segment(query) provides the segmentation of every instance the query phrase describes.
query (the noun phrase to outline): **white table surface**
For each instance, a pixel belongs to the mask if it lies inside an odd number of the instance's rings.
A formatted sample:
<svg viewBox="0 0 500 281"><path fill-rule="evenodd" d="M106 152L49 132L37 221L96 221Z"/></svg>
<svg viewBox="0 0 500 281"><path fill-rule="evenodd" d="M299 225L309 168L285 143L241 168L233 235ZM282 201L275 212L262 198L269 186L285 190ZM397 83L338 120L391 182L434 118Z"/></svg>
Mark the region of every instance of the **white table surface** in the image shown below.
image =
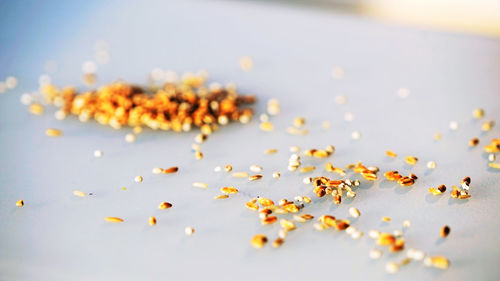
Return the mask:
<svg viewBox="0 0 500 281"><path fill-rule="evenodd" d="M0 96L0 280L495 280L500 275L500 207L499 172L489 169L481 146L500 135L498 126L488 133L480 133L480 122L470 116L474 107L485 108L487 120L500 121L500 42L494 39L392 26L343 14L258 2L222 1L170 1L141 4L131 1L108 2L92 1L84 3L11 4L3 13L0 80L12 74L19 78L19 87ZM247 125L234 124L221 129L201 146L206 158L196 162L190 149L196 131L184 134L145 130L133 145L123 141L130 128L117 131L94 122L80 123L75 117L60 121L54 120L52 107L41 116L32 116L18 100L22 93L35 91L47 60L57 61L58 70L50 76L57 85L81 85L81 62L93 59L95 41L104 39L110 44L111 62L98 68L99 85L119 78L144 84L148 72L155 67L184 71L208 70L212 81L237 83L241 92L256 94L260 101L254 106L258 114L264 112L267 99L278 98L283 112L272 120L276 131L269 133L258 130L258 117ZM302 183L303 175L286 171L290 145L319 149L331 143L338 149L328 160L339 167L359 160L381 168L380 178L389 169L420 176L413 188L402 188L381 179L370 185L364 180L356 198L336 207L330 199L314 197L311 186ZM312 222L301 224L281 248L253 249L248 241L256 232L275 239L280 225L262 226L256 214L243 206L253 196L265 196L277 200L306 194L314 200L303 212L317 216L328 214L347 219L349 207L356 206L363 215L352 223L366 235L355 241L343 233L314 231ZM385 262L401 260L405 254L385 254L380 260L370 260L367 253L376 245L365 233L374 228L385 231L397 230L405 219L411 220L413 226L405 232L407 247L419 248L432 255L442 254L449 258L452 267L444 271L413 262L392 276L384 271ZM472 177L471 200L457 202L446 195L434 198L426 189L443 183L450 188L466 176ZM264 166L264 178L254 183L213 172L214 166L230 164L238 171L247 170L252 163ZM284 131L296 116L307 118L308 136L291 136ZM227 200L213 200L220 187L229 185L239 188L240 193ZM245 55L254 58L254 70L246 73L238 68L238 59ZM178 174L152 175L152 167L180 166ZM303 159L302 163L319 166L312 175L324 175L324 160ZM62 138L47 138L44 132L51 126L65 131ZM345 78L337 81L330 76L334 65L345 68ZM412 169L403 164L405 155L415 155L421 160ZM452 231L447 239L439 239L439 228L447 223ZM122 224L109 224L102 219L108 215L125 218ZM401 86L410 89L411 95L403 100L396 95ZM480 146L470 149L467 144L471 137L480 137ZM156 209L161 200L174 203L170 210ZM195 180L209 183L206 191L191 186ZM94 194L82 199L71 194L75 189ZM384 156L388 148L401 156L391 161ZM345 106L334 103L337 94L348 97ZM460 123L458 131L450 131L447 124L454 119ZM429 173L424 164L433 159L438 167ZM359 130L363 138L354 142L350 137L353 130ZM346 111L355 114L352 123L342 120ZM279 148L277 155L263 155L264 149ZM152 228L146 221L153 214L159 222ZM194 236L184 235L185 226L194 226ZM277 181L271 178L272 171L281 171L282 177ZM333 124L329 130L320 129L325 119ZM105 153L99 160L92 156L97 148ZM381 224L381 216L391 216L392 223ZM22 197L26 205L19 209L14 203ZM144 183L134 183L136 174L144 176ZM432 137L439 131L443 137L438 143Z"/></svg>

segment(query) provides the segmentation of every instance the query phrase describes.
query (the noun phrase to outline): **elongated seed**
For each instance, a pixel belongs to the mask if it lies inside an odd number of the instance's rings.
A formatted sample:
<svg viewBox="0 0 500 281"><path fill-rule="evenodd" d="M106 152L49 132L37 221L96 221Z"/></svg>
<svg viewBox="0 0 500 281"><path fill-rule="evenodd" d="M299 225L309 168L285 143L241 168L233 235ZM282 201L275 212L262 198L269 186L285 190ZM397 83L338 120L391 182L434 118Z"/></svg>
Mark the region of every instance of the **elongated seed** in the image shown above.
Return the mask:
<svg viewBox="0 0 500 281"><path fill-rule="evenodd" d="M178 172L179 168L175 166L173 167L169 167L171 168L164 169L163 173L166 174L174 173Z"/></svg>
<svg viewBox="0 0 500 281"><path fill-rule="evenodd" d="M85 197L86 195L87 194L81 191L76 190L72 192L74 193L73 194L76 196L81 197Z"/></svg>
<svg viewBox="0 0 500 281"><path fill-rule="evenodd" d="M57 129L50 128L46 130L46 135L50 137L58 137L63 135L62 131Z"/></svg>
<svg viewBox="0 0 500 281"><path fill-rule="evenodd" d="M195 159L197 160L201 160L203 157L203 153L200 151L196 151L195 154Z"/></svg>
<svg viewBox="0 0 500 281"><path fill-rule="evenodd" d="M268 216L264 218L261 221L262 224L265 225L272 224L276 222L277 221L277 217L275 216Z"/></svg>
<svg viewBox="0 0 500 281"><path fill-rule="evenodd" d="M106 217L104 218L107 222L116 223L120 223L124 221L124 220L118 217Z"/></svg>
<svg viewBox="0 0 500 281"><path fill-rule="evenodd" d="M194 187L202 188L206 188L209 186L205 183L201 182L193 182L192 185Z"/></svg>
<svg viewBox="0 0 500 281"><path fill-rule="evenodd" d="M300 170L301 173L305 173L314 171L316 167L314 166L305 166L307 167L302 167Z"/></svg>
<svg viewBox="0 0 500 281"><path fill-rule="evenodd" d="M396 239L393 234L387 233L380 233L380 234L377 239L377 244L379 245L386 246L391 245L395 243Z"/></svg>
<svg viewBox="0 0 500 281"><path fill-rule="evenodd" d="M399 267L397 263L393 262L388 262L390 263L387 263L385 267L386 271L387 272L392 274L396 273L399 269Z"/></svg>
<svg viewBox="0 0 500 281"><path fill-rule="evenodd" d="M437 165L435 161L429 161L427 164L427 168L430 169L435 169Z"/></svg>
<svg viewBox="0 0 500 281"><path fill-rule="evenodd" d="M393 158L396 158L397 156L398 155L394 152L390 150L387 150L386 152L386 156Z"/></svg>
<svg viewBox="0 0 500 281"><path fill-rule="evenodd" d="M249 176L249 181L254 181L258 180L262 178L262 175L258 174L256 175Z"/></svg>
<svg viewBox="0 0 500 281"><path fill-rule="evenodd" d="M273 247L277 248L281 246L285 241L284 238L280 237L277 238L277 239L273 241Z"/></svg>
<svg viewBox="0 0 500 281"><path fill-rule="evenodd" d="M477 146L479 143L479 139L477 138L472 138L469 142L469 146L472 147Z"/></svg>
<svg viewBox="0 0 500 281"><path fill-rule="evenodd" d="M386 222L390 222L391 220L391 218L386 216L383 216L382 219L382 221Z"/></svg>
<svg viewBox="0 0 500 281"><path fill-rule="evenodd" d="M224 195L218 195L213 198L217 200L222 199L226 199L230 197L226 194L222 194Z"/></svg>
<svg viewBox="0 0 500 281"><path fill-rule="evenodd" d="M247 178L249 176L247 172L235 172L231 174L233 175L231 176L238 178Z"/></svg>
<svg viewBox="0 0 500 281"><path fill-rule="evenodd" d="M223 187L221 188L221 192L225 194L234 194L238 193L238 189L235 188L231 186L227 186L229 187Z"/></svg>
<svg viewBox="0 0 500 281"><path fill-rule="evenodd" d="M494 169L500 169L500 163L496 163L492 162L487 164L490 165L488 166Z"/></svg>
<svg viewBox="0 0 500 281"><path fill-rule="evenodd" d="M288 231L292 231L292 230L296 229L296 228L295 224L291 221L286 219L281 219L280 221L280 225L285 229Z"/></svg>
<svg viewBox="0 0 500 281"><path fill-rule="evenodd" d="M353 207L349 208L349 213L352 217L356 218L360 216L360 211L356 208Z"/></svg>
<svg viewBox="0 0 500 281"><path fill-rule="evenodd" d="M263 153L268 154L274 154L278 152L278 150L276 149L268 149Z"/></svg>
<svg viewBox="0 0 500 281"><path fill-rule="evenodd" d="M418 162L418 158L414 156L408 156L405 158L405 162L410 165L414 165Z"/></svg>
<svg viewBox="0 0 500 281"><path fill-rule="evenodd" d="M263 168L261 166L257 165L251 165L250 167L250 171L255 172L259 172L263 171Z"/></svg>
<svg viewBox="0 0 500 281"><path fill-rule="evenodd" d="M164 169L159 167L156 167L152 169L152 173L155 174L160 174L164 172Z"/></svg>
<svg viewBox="0 0 500 281"><path fill-rule="evenodd" d="M249 202L245 202L247 203L245 204L248 209L255 210L255 211L259 209L259 205L254 202L250 201L247 201Z"/></svg>
<svg viewBox="0 0 500 281"><path fill-rule="evenodd" d="M161 202L158 207L160 209L167 209L172 207L172 204L168 202Z"/></svg>

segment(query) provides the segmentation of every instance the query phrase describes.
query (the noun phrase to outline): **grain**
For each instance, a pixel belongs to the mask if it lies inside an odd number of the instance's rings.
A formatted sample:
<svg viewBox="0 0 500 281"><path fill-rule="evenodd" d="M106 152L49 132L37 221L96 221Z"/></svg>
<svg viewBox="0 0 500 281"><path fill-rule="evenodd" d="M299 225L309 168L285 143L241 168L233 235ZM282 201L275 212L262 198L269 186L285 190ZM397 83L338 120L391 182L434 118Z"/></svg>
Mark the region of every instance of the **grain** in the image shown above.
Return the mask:
<svg viewBox="0 0 500 281"><path fill-rule="evenodd" d="M101 158L103 156L103 152L100 150L95 150L93 154L95 158Z"/></svg>
<svg viewBox="0 0 500 281"><path fill-rule="evenodd" d="M265 207L274 206L275 204L271 199L260 197L262 198L258 198L257 201L260 204Z"/></svg>
<svg viewBox="0 0 500 281"><path fill-rule="evenodd" d="M481 108L476 108L475 110L474 108L473 114L472 114L475 119L479 119L483 117L484 115L484 110Z"/></svg>
<svg viewBox="0 0 500 281"><path fill-rule="evenodd" d="M285 241L283 238L279 237L277 239L273 241L273 244L272 244L274 248L277 248L281 246Z"/></svg>
<svg viewBox="0 0 500 281"><path fill-rule="evenodd" d="M378 249L372 249L369 253L369 257L372 259L379 259L382 255L382 251Z"/></svg>
<svg viewBox="0 0 500 281"><path fill-rule="evenodd" d="M275 216L268 216L266 217L261 220L261 224L264 225L274 224L277 220L277 217Z"/></svg>
<svg viewBox="0 0 500 281"><path fill-rule="evenodd" d="M229 187L223 187L220 189L222 193L223 193L227 195L231 194L235 194L238 193L238 189L235 188L231 186L227 186Z"/></svg>
<svg viewBox="0 0 500 281"><path fill-rule="evenodd" d="M396 158L397 156L398 155L394 152L390 150L386 150L386 156L393 158Z"/></svg>
<svg viewBox="0 0 500 281"><path fill-rule="evenodd" d="M224 169L226 172L231 172L232 170L232 166L230 165L226 165Z"/></svg>
<svg viewBox="0 0 500 281"><path fill-rule="evenodd" d="M448 236L450 232L450 227L446 225L444 226L440 229L440 236L443 237L443 238Z"/></svg>
<svg viewBox="0 0 500 281"><path fill-rule="evenodd" d="M387 263L385 267L386 271L387 272L392 274L396 273L399 269L399 265L397 263L393 262L388 262L390 263Z"/></svg>
<svg viewBox="0 0 500 281"><path fill-rule="evenodd" d="M500 169L500 163L496 163L492 162L487 164L489 165L488 166L494 169Z"/></svg>
<svg viewBox="0 0 500 281"><path fill-rule="evenodd" d="M268 240L266 236L262 234L256 234L256 235L252 237L250 242L253 247L259 249L259 248L263 248L265 244L266 244Z"/></svg>
<svg viewBox="0 0 500 281"><path fill-rule="evenodd" d="M169 174L178 172L179 168L175 166L173 167L171 167L163 170L164 175L165 174Z"/></svg>
<svg viewBox="0 0 500 281"><path fill-rule="evenodd" d="M172 207L173 205L171 203L167 202L161 202L158 207L160 209L168 209Z"/></svg>
<svg viewBox="0 0 500 281"><path fill-rule="evenodd" d="M270 122L261 122L259 126L260 130L268 132L273 130L274 128L273 124Z"/></svg>
<svg viewBox="0 0 500 281"><path fill-rule="evenodd" d="M143 182L143 177L141 176L136 176L134 179L134 181L138 183Z"/></svg>
<svg viewBox="0 0 500 281"><path fill-rule="evenodd" d="M116 223L120 223L124 221L124 220L118 217L106 217L104 218L107 222Z"/></svg>
<svg viewBox="0 0 500 281"><path fill-rule="evenodd" d="M240 58L238 63L240 68L245 71L250 71L253 67L253 61L250 57L246 56L244 56Z"/></svg>
<svg viewBox="0 0 500 281"><path fill-rule="evenodd" d="M185 231L185 234L189 236L194 234L195 231L193 227L186 227L184 233Z"/></svg>
<svg viewBox="0 0 500 281"><path fill-rule="evenodd" d="M455 131L456 130L459 128L459 125L457 121L452 121L449 123L449 127L450 129Z"/></svg>
<svg viewBox="0 0 500 281"><path fill-rule="evenodd" d="M404 220L402 224L404 228L409 228L411 225L411 221L409 220Z"/></svg>
<svg viewBox="0 0 500 281"><path fill-rule="evenodd" d="M359 140L361 137L361 133L358 131L353 131L351 134L351 138L354 140Z"/></svg>
<svg viewBox="0 0 500 281"><path fill-rule="evenodd" d="M314 166L305 166L307 167L302 167L300 170L301 173L306 173L314 171L317 168Z"/></svg>
<svg viewBox="0 0 500 281"><path fill-rule="evenodd" d="M477 138L472 138L469 142L469 146L472 147L474 147L478 145L479 143L479 139Z"/></svg>
<svg viewBox="0 0 500 281"><path fill-rule="evenodd" d="M273 172L272 177L275 179L279 179L280 177L280 173L278 172Z"/></svg>
<svg viewBox="0 0 500 281"><path fill-rule="evenodd" d="M263 152L266 154L274 154L278 152L278 150L276 149L268 149Z"/></svg>
<svg viewBox="0 0 500 281"><path fill-rule="evenodd" d="M152 226L156 225L157 221L155 217L154 216L150 216L148 220L148 223Z"/></svg>
<svg viewBox="0 0 500 281"><path fill-rule="evenodd" d="M73 194L76 196L81 197L85 197L86 195L87 194L81 191L76 190L72 192L74 193Z"/></svg>
<svg viewBox="0 0 500 281"><path fill-rule="evenodd" d="M281 227L282 227L288 231L291 231L296 229L296 228L295 224L291 221L286 219L281 219L280 222Z"/></svg>
<svg viewBox="0 0 500 281"><path fill-rule="evenodd" d="M208 186L206 183L200 182L193 182L192 185L193 187L204 188L204 189L209 187Z"/></svg>
<svg viewBox="0 0 500 281"><path fill-rule="evenodd" d="M225 199L229 198L229 196L225 194L223 195L218 195L214 197L215 200L224 199Z"/></svg>
<svg viewBox="0 0 500 281"><path fill-rule="evenodd" d="M136 136L134 134L130 133L128 134L126 134L125 139L126 142L131 143L135 142L136 138Z"/></svg>
<svg viewBox="0 0 500 281"><path fill-rule="evenodd" d="M487 122L483 122L481 126L481 130L484 132L488 132L489 131L493 128L495 124L494 121L485 121Z"/></svg>
<svg viewBox="0 0 500 281"><path fill-rule="evenodd" d="M255 172L259 172L263 171L263 168L261 166L257 165L251 165L249 169L251 170L249 171Z"/></svg>
<svg viewBox="0 0 500 281"><path fill-rule="evenodd" d="M352 207L350 208L349 209L349 213L352 217L357 218L360 216L360 212L357 208L353 207Z"/></svg>
<svg viewBox="0 0 500 281"><path fill-rule="evenodd" d="M414 156L408 156L405 158L405 162L410 165L414 165L418 162L418 158Z"/></svg>
<svg viewBox="0 0 500 281"><path fill-rule="evenodd" d="M63 135L63 132L60 130L52 128L50 128L46 130L46 135L50 137L58 137Z"/></svg>
<svg viewBox="0 0 500 281"><path fill-rule="evenodd" d="M16 205L18 207L23 207L24 205L24 201L22 199L18 201L17 200Z"/></svg>
<svg viewBox="0 0 500 281"><path fill-rule="evenodd" d="M35 115L39 115L43 114L44 110L44 108L41 104L37 103L32 103L29 107L28 109L30 113Z"/></svg>
<svg viewBox="0 0 500 281"><path fill-rule="evenodd" d="M203 157L203 153L200 151L196 151L195 154L195 159L197 160L201 160Z"/></svg>
<svg viewBox="0 0 500 281"><path fill-rule="evenodd" d="M384 222L390 222L391 220L391 218L386 216L384 216L380 219Z"/></svg>
<svg viewBox="0 0 500 281"><path fill-rule="evenodd" d="M156 167L152 169L152 173L155 174L160 174L164 172L164 169L159 167Z"/></svg>
<svg viewBox="0 0 500 281"><path fill-rule="evenodd" d="M430 161L428 162L427 163L427 168L430 169L435 169L437 165L435 161Z"/></svg>
<svg viewBox="0 0 500 281"><path fill-rule="evenodd" d="M249 176L247 172L235 172L231 175L234 177L239 178L247 178Z"/></svg>

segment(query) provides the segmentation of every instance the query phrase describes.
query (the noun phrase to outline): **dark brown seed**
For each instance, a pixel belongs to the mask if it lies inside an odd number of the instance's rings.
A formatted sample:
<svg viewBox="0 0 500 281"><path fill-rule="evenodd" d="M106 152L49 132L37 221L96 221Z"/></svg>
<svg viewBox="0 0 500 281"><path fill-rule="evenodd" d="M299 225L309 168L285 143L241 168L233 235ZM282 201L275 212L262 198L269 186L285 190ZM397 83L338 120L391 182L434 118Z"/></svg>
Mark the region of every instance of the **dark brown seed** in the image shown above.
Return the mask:
<svg viewBox="0 0 500 281"><path fill-rule="evenodd" d="M442 227L440 231L441 238L442 237L447 237L449 235L450 231L450 227L446 225Z"/></svg>

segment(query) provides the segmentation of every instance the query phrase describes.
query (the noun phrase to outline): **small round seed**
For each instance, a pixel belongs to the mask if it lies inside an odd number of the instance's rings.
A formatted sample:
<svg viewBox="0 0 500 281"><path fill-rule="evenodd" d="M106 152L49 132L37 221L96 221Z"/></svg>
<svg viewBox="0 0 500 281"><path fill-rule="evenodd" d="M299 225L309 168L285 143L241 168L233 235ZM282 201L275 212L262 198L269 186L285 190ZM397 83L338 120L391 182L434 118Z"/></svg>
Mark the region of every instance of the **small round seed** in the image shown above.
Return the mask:
<svg viewBox="0 0 500 281"><path fill-rule="evenodd" d="M361 138L361 133L358 131L353 131L351 135L351 138L355 140L357 140Z"/></svg>
<svg viewBox="0 0 500 281"><path fill-rule="evenodd" d="M360 211L356 208L353 207L349 208L349 213L352 217L357 218L360 216Z"/></svg>
<svg viewBox="0 0 500 281"><path fill-rule="evenodd" d="M263 248L265 244L266 244L268 240L266 236L262 234L256 234L256 235L252 237L251 241L250 241L252 246L255 248L260 249L258 248Z"/></svg>
<svg viewBox="0 0 500 281"><path fill-rule="evenodd" d="M186 227L185 230L185 234L189 236L193 234L194 234L195 231L193 227Z"/></svg>
<svg viewBox="0 0 500 281"><path fill-rule="evenodd" d="M446 225L442 227L440 231L440 236L443 237L443 238L448 236L450 232L450 227Z"/></svg>
<svg viewBox="0 0 500 281"><path fill-rule="evenodd" d="M477 119L479 119L483 117L484 115L484 110L481 108L476 108L473 112L473 117Z"/></svg>
<svg viewBox="0 0 500 281"><path fill-rule="evenodd" d="M103 152L100 150L95 150L94 153L93 152L95 158L99 158L103 156Z"/></svg>
<svg viewBox="0 0 500 281"><path fill-rule="evenodd" d="M273 178L275 179L279 179L280 177L280 173L278 172L274 172L272 175Z"/></svg>
<svg viewBox="0 0 500 281"><path fill-rule="evenodd" d="M409 220L404 220L402 224L404 228L408 228L411 227L411 221Z"/></svg>
<svg viewBox="0 0 500 281"><path fill-rule="evenodd" d="M128 134L126 134L125 139L126 142L131 143L135 142L136 138L136 136L134 134L130 133Z"/></svg>
<svg viewBox="0 0 500 281"><path fill-rule="evenodd" d="M387 272L392 274L397 272L399 269L399 267L397 263L393 262L388 262L390 263L387 263L385 267L386 271Z"/></svg>
<svg viewBox="0 0 500 281"><path fill-rule="evenodd" d="M143 177L141 176L136 176L134 179L135 182L139 183L143 181Z"/></svg>
<svg viewBox="0 0 500 281"><path fill-rule="evenodd" d="M381 250L377 249L372 249L369 253L369 257L372 259L377 259L381 257L383 252Z"/></svg>
<svg viewBox="0 0 500 281"><path fill-rule="evenodd" d="M435 169L437 165L435 161L429 161L427 164L427 168L430 169Z"/></svg>
<svg viewBox="0 0 500 281"><path fill-rule="evenodd" d="M24 205L24 201L22 199L18 201L17 200L16 205L18 207L23 207Z"/></svg>
<svg viewBox="0 0 500 281"><path fill-rule="evenodd" d="M456 121L451 121L449 124L450 129L453 130L457 130L459 126L458 122Z"/></svg>
<svg viewBox="0 0 500 281"><path fill-rule="evenodd" d="M155 217L154 216L150 216L148 220L148 223L152 226L156 225L157 221Z"/></svg>

